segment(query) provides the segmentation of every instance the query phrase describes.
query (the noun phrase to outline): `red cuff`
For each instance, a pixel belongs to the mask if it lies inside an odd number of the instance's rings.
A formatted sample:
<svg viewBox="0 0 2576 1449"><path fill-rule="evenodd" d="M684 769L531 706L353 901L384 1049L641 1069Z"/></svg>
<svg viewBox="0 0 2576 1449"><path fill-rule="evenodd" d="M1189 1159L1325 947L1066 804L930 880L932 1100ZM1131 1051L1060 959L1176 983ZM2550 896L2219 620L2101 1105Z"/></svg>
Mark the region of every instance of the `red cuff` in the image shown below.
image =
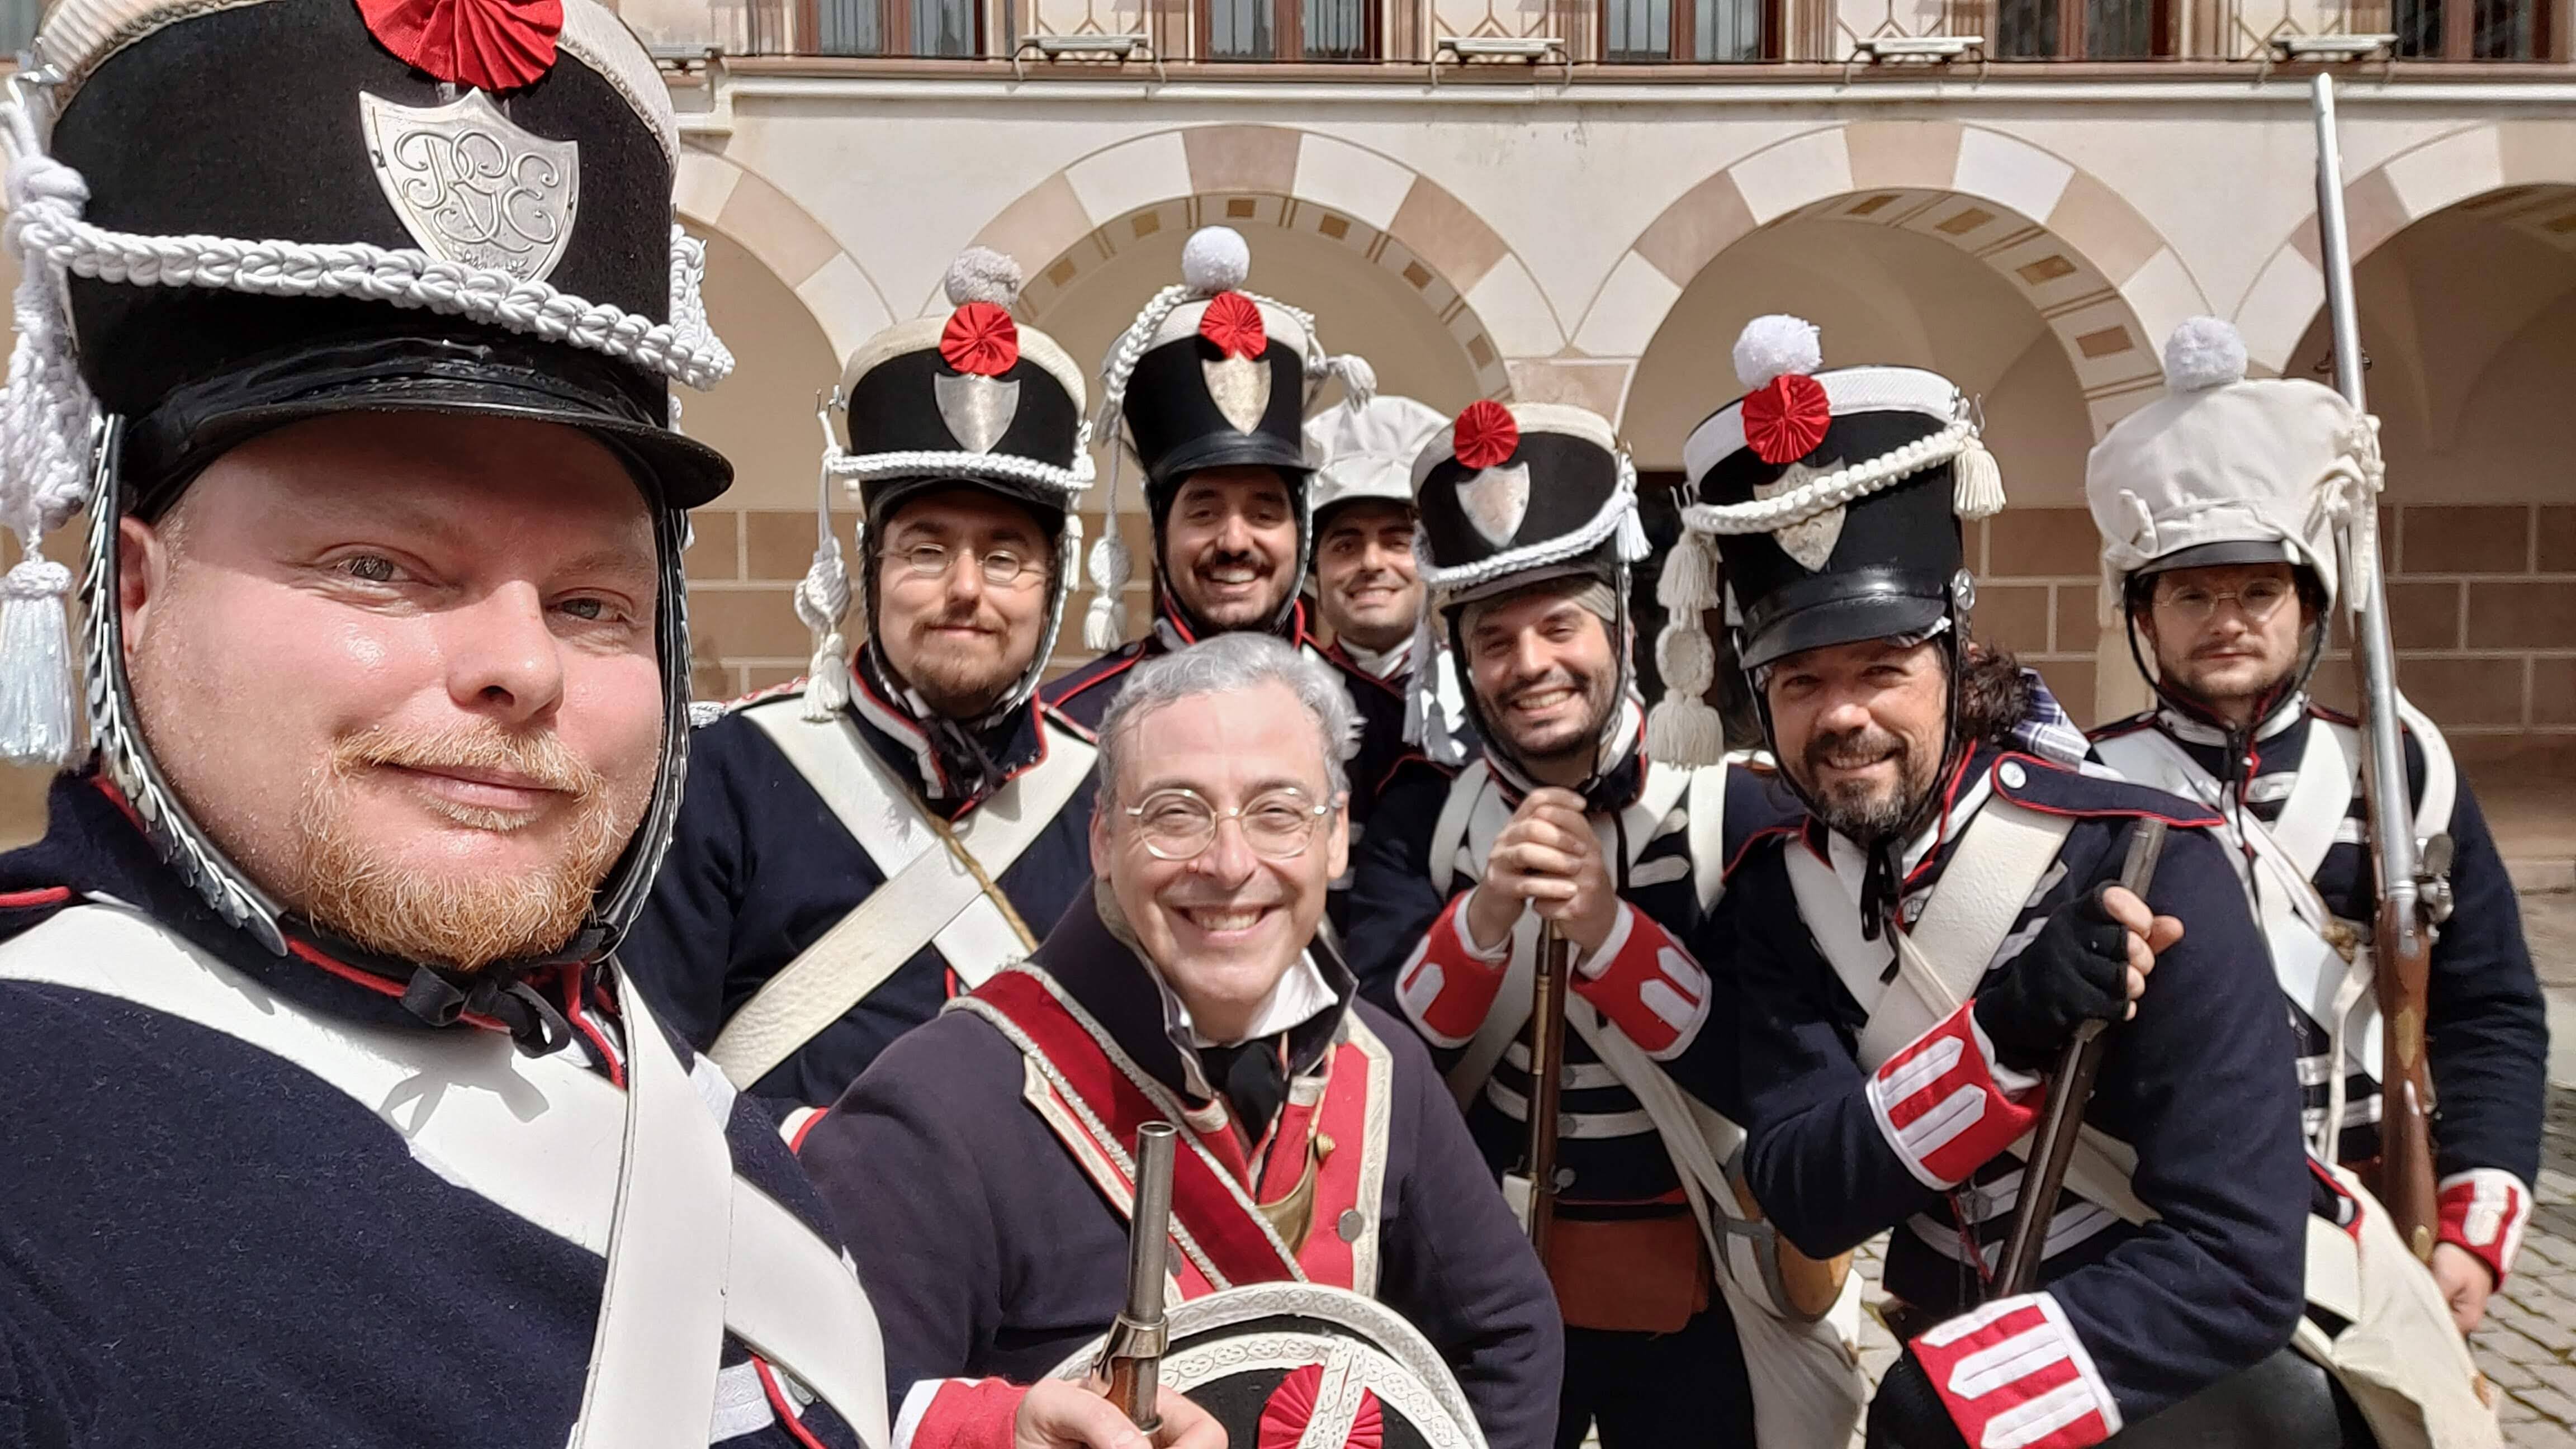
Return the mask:
<svg viewBox="0 0 2576 1449"><path fill-rule="evenodd" d="M1971 1001L1893 1055L1869 1078L1867 1093L1872 1112L1887 1141L1918 1181L1941 1191L1956 1185L2031 1129L2039 1114L2036 1092L2012 1092L1999 1082L1991 1045L1974 1022ZM2017 1096L2031 1098L2029 1106L2016 1101Z"/></svg>
<svg viewBox="0 0 2576 1449"><path fill-rule="evenodd" d="M1622 900L1613 929L1598 951L1589 954L1576 970L1569 987L1614 1024L1651 1059L1668 1060L1684 1052L1707 1019L1712 993L1710 978L1693 957L1658 924Z"/></svg>
<svg viewBox="0 0 2576 1449"><path fill-rule="evenodd" d="M893 1430L894 1449L1010 1449L1018 1408L1030 1389L998 1378L976 1380L960 1379L917 1381L909 1392Z"/></svg>
<svg viewBox="0 0 2576 1449"><path fill-rule="evenodd" d="M2440 1215L2439 1240L2459 1246L2487 1265L2499 1286L2504 1281L2519 1250L2533 1201L2529 1188L2510 1172L2493 1168L2478 1168L2443 1179L2437 1186Z"/></svg>
<svg viewBox="0 0 2576 1449"><path fill-rule="evenodd" d="M1501 948L1491 953L1477 951L1466 933L1463 917L1473 891L1452 898L1398 976L1397 998L1406 1016L1433 1044L1451 1049L1467 1045L1484 1021L1501 987L1511 944L1508 936Z"/></svg>
<svg viewBox="0 0 2576 1449"><path fill-rule="evenodd" d="M2000 1299L1917 1336L1909 1347L1971 1449L2087 1449L2119 1431L2124 1419L2090 1354L2051 1295L2043 1293Z"/></svg>

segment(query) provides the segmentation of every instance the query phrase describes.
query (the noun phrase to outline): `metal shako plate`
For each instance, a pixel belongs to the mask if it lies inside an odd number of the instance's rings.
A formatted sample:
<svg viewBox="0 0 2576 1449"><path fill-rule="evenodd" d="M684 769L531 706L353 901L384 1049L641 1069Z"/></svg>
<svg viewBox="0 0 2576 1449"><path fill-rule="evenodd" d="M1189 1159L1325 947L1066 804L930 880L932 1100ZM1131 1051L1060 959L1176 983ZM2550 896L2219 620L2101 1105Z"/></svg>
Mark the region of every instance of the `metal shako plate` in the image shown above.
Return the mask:
<svg viewBox="0 0 2576 1449"><path fill-rule="evenodd" d="M462 265L499 270L522 281L542 281L562 259L575 223L579 189L578 143L544 139L516 125L483 92L475 91L448 105L428 109L401 106L369 93L360 93L361 119L371 163L386 198L420 247L432 257Z"/></svg>

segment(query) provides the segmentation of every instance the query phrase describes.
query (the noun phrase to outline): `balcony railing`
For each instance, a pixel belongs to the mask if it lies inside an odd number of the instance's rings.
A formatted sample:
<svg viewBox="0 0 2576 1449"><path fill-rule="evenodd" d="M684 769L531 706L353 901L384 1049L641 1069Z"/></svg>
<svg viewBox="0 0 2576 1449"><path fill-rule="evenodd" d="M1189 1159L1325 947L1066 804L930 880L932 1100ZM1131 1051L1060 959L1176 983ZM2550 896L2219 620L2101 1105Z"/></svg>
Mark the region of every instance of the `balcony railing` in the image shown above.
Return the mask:
<svg viewBox="0 0 2576 1449"><path fill-rule="evenodd" d="M2273 63L2289 38L2394 34L2387 53L2407 62L2567 62L2568 0L712 0L649 0L655 10L701 17L706 34L652 35L657 44L719 46L732 55L1030 60L1063 75L1148 58L1160 64L1299 63L1505 66L1543 59L1534 69L1553 76L1557 65L1628 68L1786 63L1842 67L1872 42L1981 36L1977 61ZM2 22L32 1L0 0ZM631 23L648 5L626 0ZM1458 36L1486 44L1454 47Z"/></svg>

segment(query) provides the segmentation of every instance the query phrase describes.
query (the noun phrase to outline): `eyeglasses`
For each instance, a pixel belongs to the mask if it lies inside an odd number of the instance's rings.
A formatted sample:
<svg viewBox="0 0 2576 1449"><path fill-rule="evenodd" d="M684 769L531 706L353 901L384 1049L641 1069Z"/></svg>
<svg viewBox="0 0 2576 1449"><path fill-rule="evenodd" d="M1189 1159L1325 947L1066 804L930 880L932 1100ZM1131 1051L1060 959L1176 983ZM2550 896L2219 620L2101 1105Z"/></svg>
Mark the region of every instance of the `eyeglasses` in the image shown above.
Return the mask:
<svg viewBox="0 0 2576 1449"><path fill-rule="evenodd" d="M1316 824L1334 808L1330 802L1314 803L1297 787L1283 787L1266 792L1231 810L1219 811L1192 789L1177 787L1157 791L1124 811L1140 828L1146 851L1161 861L1187 861L1202 855L1213 843L1223 819L1237 820L1248 846L1261 857L1275 861L1302 856L1310 844Z"/></svg>
<svg viewBox="0 0 2576 1449"><path fill-rule="evenodd" d="M2290 582L2277 579L2257 579L2234 591L2216 590L2193 584L2175 584L2157 595L2154 604L2187 624L2198 625L2209 622L2223 605L2233 601L2251 623L2263 624L2273 617L2295 592Z"/></svg>
<svg viewBox="0 0 2576 1449"><path fill-rule="evenodd" d="M923 543L906 550L887 550L881 557L905 564L913 576L924 579L945 578L958 551L936 543ZM975 556L983 579L988 585L998 588L1011 587L1034 571L1042 571L1044 565L1007 550L995 550Z"/></svg>

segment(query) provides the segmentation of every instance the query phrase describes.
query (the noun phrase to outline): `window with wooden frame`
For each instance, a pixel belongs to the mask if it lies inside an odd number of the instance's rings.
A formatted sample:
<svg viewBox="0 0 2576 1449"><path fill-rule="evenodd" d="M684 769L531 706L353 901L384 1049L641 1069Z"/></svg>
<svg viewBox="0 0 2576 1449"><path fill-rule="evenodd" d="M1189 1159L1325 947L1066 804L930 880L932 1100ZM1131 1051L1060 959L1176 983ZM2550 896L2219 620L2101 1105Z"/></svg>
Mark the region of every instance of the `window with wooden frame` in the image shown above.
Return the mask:
<svg viewBox="0 0 2576 1449"><path fill-rule="evenodd" d="M1998 59L2068 59L2105 60L2157 58L2173 55L2171 0L1993 0L1993 22L1988 33L1987 53Z"/></svg>
<svg viewBox="0 0 2576 1449"><path fill-rule="evenodd" d="M2396 55L2412 59L2487 60L2544 60L2553 58L2552 6L2543 0L2393 0L2391 29L2397 34Z"/></svg>
<svg viewBox="0 0 2576 1449"><path fill-rule="evenodd" d="M1784 0L1601 0L1600 29L1603 61L1613 63L1670 62L1699 63L1752 62L1779 58L1776 38L1781 32Z"/></svg>
<svg viewBox="0 0 2576 1449"><path fill-rule="evenodd" d="M1228 61L1311 60L1373 60L1379 56L1379 5L1376 0L1197 0L1202 59Z"/></svg>
<svg viewBox="0 0 2576 1449"><path fill-rule="evenodd" d="M827 55L973 58L983 53L981 5L975 0L802 0L802 33L810 38L809 53Z"/></svg>

